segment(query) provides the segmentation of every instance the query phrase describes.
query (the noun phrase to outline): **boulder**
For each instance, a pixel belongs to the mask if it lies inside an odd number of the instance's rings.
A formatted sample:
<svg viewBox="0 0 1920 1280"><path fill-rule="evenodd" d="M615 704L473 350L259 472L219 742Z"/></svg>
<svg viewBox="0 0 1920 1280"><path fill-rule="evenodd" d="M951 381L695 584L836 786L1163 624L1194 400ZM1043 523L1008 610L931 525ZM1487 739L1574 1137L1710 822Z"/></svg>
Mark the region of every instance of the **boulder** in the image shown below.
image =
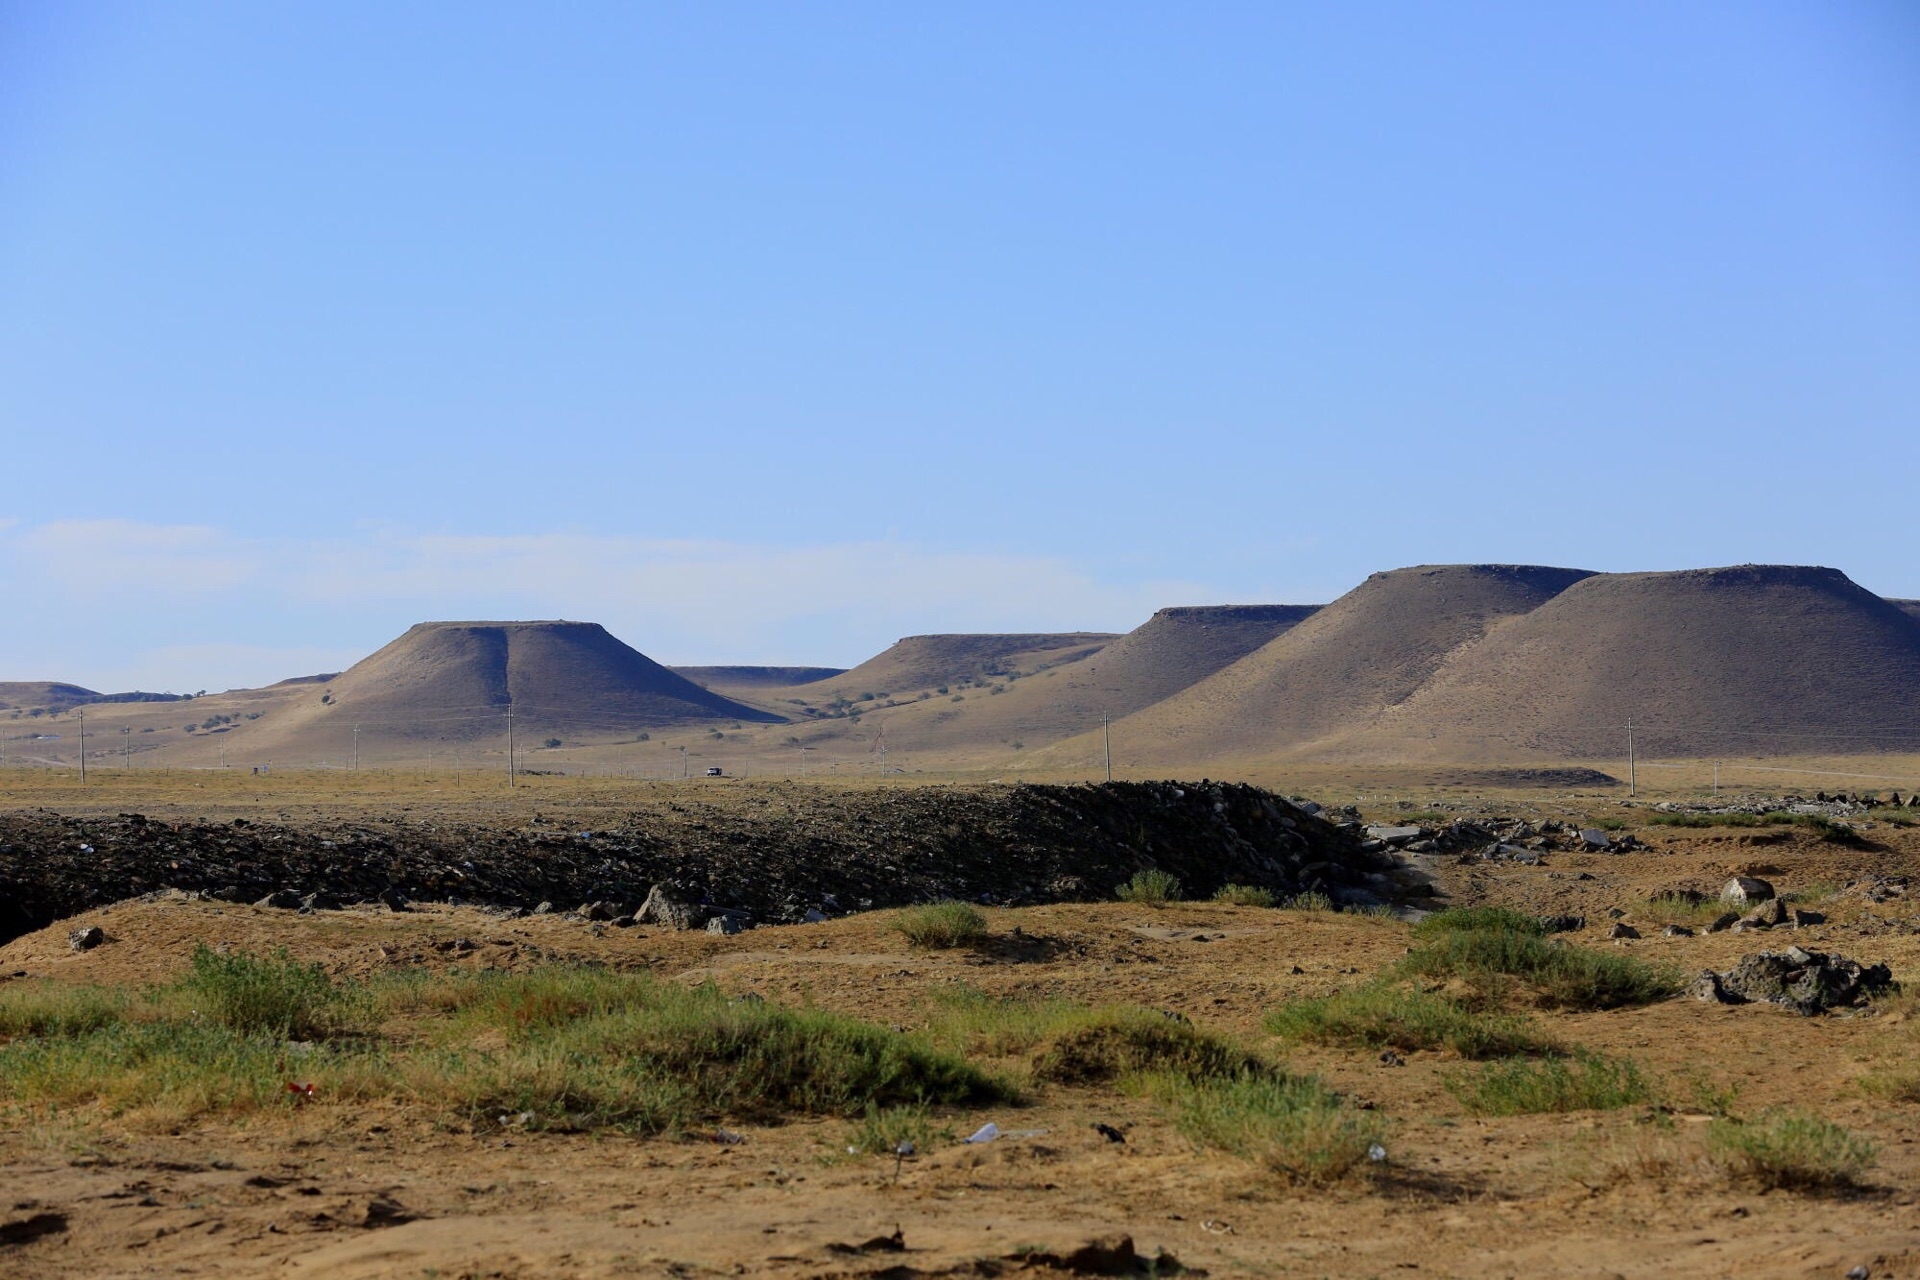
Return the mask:
<svg viewBox="0 0 1920 1280"><path fill-rule="evenodd" d="M576 913L583 920L598 922L611 921L622 913L613 904L603 901L594 901L580 905Z"/></svg>
<svg viewBox="0 0 1920 1280"><path fill-rule="evenodd" d="M743 931L743 923L737 915L730 913L724 913L715 916L707 922L706 931L711 934L730 936L738 934Z"/></svg>
<svg viewBox="0 0 1920 1280"><path fill-rule="evenodd" d="M71 931L68 936L69 948L75 952L85 952L100 946L108 940L103 930L97 926L87 926Z"/></svg>
<svg viewBox="0 0 1920 1280"><path fill-rule="evenodd" d="M636 922L653 924L681 930L700 929L707 921L709 913L705 907L688 901L670 885L660 883L652 886L644 903L634 914Z"/></svg>
<svg viewBox="0 0 1920 1280"><path fill-rule="evenodd" d="M1729 911L1723 913L1707 925L1707 932L1715 933L1727 930L1740 921L1740 915L1735 912Z"/></svg>
<svg viewBox="0 0 1920 1280"><path fill-rule="evenodd" d="M1395 845L1403 844L1426 837L1429 833L1426 828L1418 826L1397 826L1373 825L1365 828L1366 835L1369 839L1378 840L1386 844Z"/></svg>
<svg viewBox="0 0 1920 1280"><path fill-rule="evenodd" d="M1775 898L1775 888L1766 880L1749 876L1734 876L1722 887L1721 900L1730 904L1749 904Z"/></svg>
<svg viewBox="0 0 1920 1280"><path fill-rule="evenodd" d="M1796 946L1779 952L1765 951L1743 957L1732 969L1720 974L1705 973L1694 985L1695 996L1724 1003L1770 1002L1786 1006L1808 1017L1827 1009L1860 1004L1872 996L1895 988L1890 970L1884 964L1864 966L1849 958L1806 950ZM1716 995L1706 991L1710 977Z"/></svg>
<svg viewBox="0 0 1920 1280"><path fill-rule="evenodd" d="M301 897L290 890L282 889L274 891L255 901L252 905L258 908L283 909L295 909L301 905Z"/></svg>
<svg viewBox="0 0 1920 1280"><path fill-rule="evenodd" d="M1607 936L1613 939L1636 939L1641 937L1639 931L1634 927L1623 922L1615 922L1609 930Z"/></svg>
<svg viewBox="0 0 1920 1280"><path fill-rule="evenodd" d="M1693 929L1677 924L1668 924L1662 931L1665 937L1688 937L1695 936Z"/></svg>
<svg viewBox="0 0 1920 1280"><path fill-rule="evenodd" d="M1584 847L1590 850L1606 850L1612 847L1613 841L1608 832L1597 828L1586 828L1580 830L1579 837Z"/></svg>
<svg viewBox="0 0 1920 1280"><path fill-rule="evenodd" d="M1740 917L1738 923L1749 928L1769 928L1786 923L1788 919L1787 911L1784 903L1778 897L1767 899Z"/></svg>

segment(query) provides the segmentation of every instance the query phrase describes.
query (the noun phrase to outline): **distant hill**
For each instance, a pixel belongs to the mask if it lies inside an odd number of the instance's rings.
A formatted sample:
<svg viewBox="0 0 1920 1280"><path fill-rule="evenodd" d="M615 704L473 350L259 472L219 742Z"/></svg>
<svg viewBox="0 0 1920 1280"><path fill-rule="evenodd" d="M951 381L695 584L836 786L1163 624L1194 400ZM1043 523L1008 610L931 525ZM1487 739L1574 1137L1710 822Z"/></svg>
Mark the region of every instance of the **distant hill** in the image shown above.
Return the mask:
<svg viewBox="0 0 1920 1280"><path fill-rule="evenodd" d="M529 745L545 737L608 741L646 729L700 721L777 722L779 717L708 691L630 648L598 624L560 621L502 622L424 622L331 680L316 685L249 736L252 751L290 755L346 752L355 724L362 727L363 743L414 740L428 742L491 741L502 736L508 706L515 711L515 728Z"/></svg>
<svg viewBox="0 0 1920 1280"><path fill-rule="evenodd" d="M0 682L0 710L27 709L37 708L58 711L98 704L152 703L186 701L187 695L133 691L109 694L96 692L73 684L58 682Z"/></svg>
<svg viewBox="0 0 1920 1280"><path fill-rule="evenodd" d="M730 690L752 690L803 684L828 679L846 673L846 668L796 666L721 666L675 666L668 669L705 688L725 693Z"/></svg>
<svg viewBox="0 0 1920 1280"><path fill-rule="evenodd" d="M840 696L856 698L863 693L909 696L920 691L1012 673L1025 674L1085 658L1117 638L1114 633L1077 633L941 634L906 637L857 667L824 679L791 686L789 691L798 696L828 699Z"/></svg>
<svg viewBox="0 0 1920 1280"><path fill-rule="evenodd" d="M1216 757L1284 752L1350 727L1411 697L1452 655L1514 618L1523 616L1589 575L1589 571L1538 566L1459 565L1413 567L1379 573L1225 669L1115 725L1116 753L1135 763L1204 761Z"/></svg>
<svg viewBox="0 0 1920 1280"><path fill-rule="evenodd" d="M1651 755L1835 753L1920 749L1920 619L1861 588L1835 568L1745 565L1675 572L1598 575L1584 579L1460 656L1414 697L1351 729L1331 749L1368 758L1463 758L1487 754L1609 757L1625 755L1625 721L1634 717L1638 750Z"/></svg>
<svg viewBox="0 0 1920 1280"><path fill-rule="evenodd" d="M84 704L98 699L100 694L70 683L41 681L0 682L0 710L41 708L60 709Z"/></svg>
<svg viewBox="0 0 1920 1280"><path fill-rule="evenodd" d="M1919 620L1920 618L1920 600L1900 599L1889 599L1888 602Z"/></svg>
<svg viewBox="0 0 1920 1280"><path fill-rule="evenodd" d="M898 749L950 751L1015 744L1032 748L1082 732L1107 717L1118 718L1162 700L1225 667L1312 615L1318 606L1278 605L1164 607L1143 624L1078 660L1046 667L1022 678L989 681L986 689L953 687L963 698L938 697L887 713L888 740Z"/></svg>

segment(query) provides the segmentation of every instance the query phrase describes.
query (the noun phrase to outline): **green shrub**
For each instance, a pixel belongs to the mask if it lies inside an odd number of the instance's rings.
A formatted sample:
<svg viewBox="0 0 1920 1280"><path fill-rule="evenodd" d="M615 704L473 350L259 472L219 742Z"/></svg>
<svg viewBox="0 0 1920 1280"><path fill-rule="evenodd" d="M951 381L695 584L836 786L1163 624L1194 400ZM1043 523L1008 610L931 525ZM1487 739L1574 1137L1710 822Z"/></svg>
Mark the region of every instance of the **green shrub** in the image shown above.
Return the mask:
<svg viewBox="0 0 1920 1280"><path fill-rule="evenodd" d="M844 1145L863 1155L889 1155L898 1152L902 1143L909 1143L918 1151L928 1150L937 1142L952 1142L956 1136L952 1127L938 1123L929 1107L922 1105L886 1107L870 1106L847 1136Z"/></svg>
<svg viewBox="0 0 1920 1280"><path fill-rule="evenodd" d="M1319 891L1307 891L1288 898L1282 905L1287 909L1304 911L1325 912L1335 910L1335 905L1329 896Z"/></svg>
<svg viewBox="0 0 1920 1280"><path fill-rule="evenodd" d="M65 1104L96 1102L118 1109L147 1106L174 1118L289 1103L288 1082L318 1082L317 1104L391 1097L491 1125L505 1114L535 1126L614 1127L645 1134L711 1124L720 1119L773 1121L793 1114L856 1117L876 1109L1010 1100L1012 1089L923 1039L824 1011L731 1000L712 987L690 989L641 974L558 967L521 974L446 975L382 987L374 1004L427 1014L430 1026L388 1043L371 1036L291 1048L279 1037L313 1015L316 985L307 970L282 956L241 966L214 955L173 989L158 991L146 1018L63 1034L21 1036L0 1045L0 1096ZM203 1016L183 1008L213 1009L212 992L227 1016ZM259 997L291 988L301 1000Z"/></svg>
<svg viewBox="0 0 1920 1280"><path fill-rule="evenodd" d="M1135 1008L1090 1010L1056 1028L1034 1057L1033 1072L1037 1079L1072 1085L1101 1083L1133 1075L1159 1073L1194 1079L1222 1077L1266 1070L1261 1060L1218 1036L1154 1010Z"/></svg>
<svg viewBox="0 0 1920 1280"><path fill-rule="evenodd" d="M1463 932L1512 933L1544 937L1548 929L1537 917L1507 908L1483 906L1478 907L1450 908L1430 914L1415 925L1413 931L1415 937L1428 938Z"/></svg>
<svg viewBox="0 0 1920 1280"><path fill-rule="evenodd" d="M1225 904L1254 907L1269 908L1275 906L1275 897L1271 890L1260 886L1229 884L1223 886L1214 893L1213 901Z"/></svg>
<svg viewBox="0 0 1920 1280"><path fill-rule="evenodd" d="M1006 1057L1029 1052L1061 1028L1091 1016L1092 1011L1084 1004L1062 1000L1035 1000L993 997L969 986L959 986L936 994L929 1008L927 1033L931 1042L950 1051L992 1057Z"/></svg>
<svg viewBox="0 0 1920 1280"><path fill-rule="evenodd" d="M1647 1102L1653 1093L1650 1083L1635 1063L1583 1053L1569 1059L1513 1060L1491 1064L1474 1072L1450 1074L1443 1083L1473 1115L1495 1116L1615 1109Z"/></svg>
<svg viewBox="0 0 1920 1280"><path fill-rule="evenodd" d="M1266 1028L1277 1035L1310 1043L1349 1048L1394 1049L1404 1052L1447 1049L1464 1058L1474 1060L1554 1051L1554 1042L1536 1032L1526 1018L1473 1011L1447 996L1392 985L1369 983L1329 997L1294 1001L1269 1013Z"/></svg>
<svg viewBox="0 0 1920 1280"><path fill-rule="evenodd" d="M1319 1185L1334 1182L1373 1163L1372 1151L1384 1136L1384 1123L1374 1114L1354 1109L1314 1078L1269 1073L1195 1079L1181 1076L1158 1076L1149 1081L1149 1092L1167 1105L1180 1129L1194 1140L1256 1162L1291 1181Z"/></svg>
<svg viewBox="0 0 1920 1280"><path fill-rule="evenodd" d="M1821 1118L1798 1113L1772 1112L1750 1121L1715 1120L1709 1128L1708 1143L1735 1177L1767 1189L1814 1191L1840 1190L1852 1187L1877 1158L1877 1148L1869 1141Z"/></svg>
<svg viewBox="0 0 1920 1280"><path fill-rule="evenodd" d="M1115 892L1119 900L1139 904L1157 906L1180 900L1183 894L1179 880L1169 872L1157 869L1142 869Z"/></svg>
<svg viewBox="0 0 1920 1280"><path fill-rule="evenodd" d="M1668 998L1680 990L1680 976L1670 969L1658 968L1633 957L1590 950L1529 933L1472 930L1441 933L1427 938L1395 966L1402 974L1444 979L1456 977L1483 984L1502 975L1528 983L1544 1005L1585 1011L1644 1005Z"/></svg>
<svg viewBox="0 0 1920 1280"><path fill-rule="evenodd" d="M972 944L986 938L988 920L976 909L967 903L949 900L904 909L897 915L892 927L904 935L912 945L933 949L949 949Z"/></svg>
<svg viewBox="0 0 1920 1280"><path fill-rule="evenodd" d="M193 954L190 973L180 985L183 991L199 1001L201 1014L241 1034L266 1034L286 1039L311 1040L336 1034L345 1029L361 1004L362 990L335 982L321 965L296 962L284 947L263 958L246 952L220 953L202 945Z"/></svg>

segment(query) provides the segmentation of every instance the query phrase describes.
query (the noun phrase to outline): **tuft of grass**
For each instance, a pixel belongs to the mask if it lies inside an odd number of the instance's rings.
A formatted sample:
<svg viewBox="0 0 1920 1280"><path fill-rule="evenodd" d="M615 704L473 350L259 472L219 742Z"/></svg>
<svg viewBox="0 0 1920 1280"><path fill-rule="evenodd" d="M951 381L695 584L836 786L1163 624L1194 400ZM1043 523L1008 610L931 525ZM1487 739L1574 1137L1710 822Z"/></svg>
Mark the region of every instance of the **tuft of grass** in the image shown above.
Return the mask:
<svg viewBox="0 0 1920 1280"><path fill-rule="evenodd" d="M1068 1085L1104 1083L1129 1076L1154 1073L1189 1079L1221 1078L1266 1070L1264 1062L1219 1036L1153 1010L1137 1008L1091 1009L1059 1026L1035 1054L1032 1071L1037 1079Z"/></svg>
<svg viewBox="0 0 1920 1280"><path fill-rule="evenodd" d="M902 909L891 926L905 936L911 945L931 949L950 949L975 944L986 937L988 922L983 914L965 902L949 900Z"/></svg>
<svg viewBox="0 0 1920 1280"><path fill-rule="evenodd" d="M1182 888L1178 879L1171 873L1157 869L1142 869L1116 891L1118 900L1142 905L1159 906L1181 900Z"/></svg>
<svg viewBox="0 0 1920 1280"><path fill-rule="evenodd" d="M1378 1049L1392 1048L1404 1052L1445 1049L1470 1060L1555 1052L1558 1045L1534 1030L1528 1020L1516 1016L1478 1012L1445 995L1379 983L1369 983L1329 997L1295 1001L1272 1011L1265 1022L1269 1031L1286 1038L1330 1046Z"/></svg>
<svg viewBox="0 0 1920 1280"><path fill-rule="evenodd" d="M1876 1147L1868 1140L1826 1120L1807 1114L1775 1111L1746 1122L1723 1119L1714 1121L1708 1129L1708 1143L1733 1177L1764 1188L1818 1192L1851 1189L1879 1155Z"/></svg>
<svg viewBox="0 0 1920 1280"><path fill-rule="evenodd" d="M1531 985L1541 1003L1549 1007L1583 1010L1601 1010L1644 1005L1672 997L1682 986L1678 973L1629 956L1589 950L1525 931L1502 932L1491 929L1447 932L1428 937L1396 965L1398 973L1439 979L1458 978L1482 985L1496 984L1501 977L1512 977Z"/></svg>
<svg viewBox="0 0 1920 1280"><path fill-rule="evenodd" d="M219 953L202 944L194 950L190 972L180 985L182 992L198 1001L203 1015L242 1035L259 1034L291 1040L323 1039L344 1032L364 1009L363 990L356 985L336 982L321 965L297 962L283 946L265 958L245 952Z"/></svg>
<svg viewBox="0 0 1920 1280"><path fill-rule="evenodd" d="M1229 884L1221 887L1213 895L1213 902L1242 906L1269 908L1274 906L1276 899L1271 890L1260 886Z"/></svg>
<svg viewBox="0 0 1920 1280"><path fill-rule="evenodd" d="M1164 1074L1148 1080L1147 1091L1169 1108L1178 1127L1193 1140L1258 1163L1291 1182L1323 1186L1372 1167L1371 1151L1384 1137L1384 1123L1374 1114L1357 1110L1314 1078L1270 1072L1198 1079Z"/></svg>
<svg viewBox="0 0 1920 1280"><path fill-rule="evenodd" d="M1544 937L1548 931L1544 923L1538 918L1509 908L1482 906L1451 908L1429 914L1414 926L1413 933L1416 938L1430 938L1465 932L1511 933Z"/></svg>
<svg viewBox="0 0 1920 1280"><path fill-rule="evenodd" d="M967 985L937 993L927 1013L927 1036L932 1043L951 1052L1001 1058L1030 1052L1062 1027L1086 1017L1091 1010L1075 1001L996 998Z"/></svg>
<svg viewBox="0 0 1920 1280"><path fill-rule="evenodd" d="M931 1109L923 1104L888 1107L869 1106L861 1118L847 1135L844 1145L863 1155L889 1155L897 1153L903 1143L910 1143L915 1150L926 1151L937 1143L952 1142L956 1135L952 1127L938 1122Z"/></svg>
<svg viewBox="0 0 1920 1280"><path fill-rule="evenodd" d="M96 986L71 986L42 979L31 983L11 983L0 987L0 1037L41 1036L72 1036L97 1030L116 1024L125 1016L129 1003L124 994Z"/></svg>
<svg viewBox="0 0 1920 1280"><path fill-rule="evenodd" d="M1513 1060L1491 1064L1471 1073L1453 1073L1443 1080L1447 1088L1472 1114L1493 1116L1617 1109L1650 1101L1653 1091L1650 1081L1633 1061L1580 1053L1570 1059Z"/></svg>
<svg viewBox="0 0 1920 1280"><path fill-rule="evenodd" d="M1920 1102L1920 1068L1897 1066L1874 1071L1861 1078L1860 1085L1868 1094L1890 1101L1910 1104Z"/></svg>
<svg viewBox="0 0 1920 1280"><path fill-rule="evenodd" d="M1319 891L1307 891L1289 898L1281 905L1287 909L1305 911L1326 912L1335 910L1335 905L1329 896Z"/></svg>

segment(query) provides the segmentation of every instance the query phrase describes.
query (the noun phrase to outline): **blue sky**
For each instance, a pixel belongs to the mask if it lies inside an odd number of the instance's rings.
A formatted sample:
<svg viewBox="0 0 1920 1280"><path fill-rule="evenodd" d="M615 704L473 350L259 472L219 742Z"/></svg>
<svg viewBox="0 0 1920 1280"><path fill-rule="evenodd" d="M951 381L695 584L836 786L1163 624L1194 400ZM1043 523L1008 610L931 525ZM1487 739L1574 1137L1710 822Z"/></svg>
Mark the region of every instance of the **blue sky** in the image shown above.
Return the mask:
<svg viewBox="0 0 1920 1280"><path fill-rule="evenodd" d="M1920 596L1911 499L1920 413L1920 11L1904 2L857 5L0 3L0 599L0 677L178 689L252 684L351 661L423 617L593 618L662 660L853 663L909 631L1130 628L1162 603L1328 600L1375 570L1419 562L1514 561L1627 571L1766 560L1834 564L1882 594Z"/></svg>

